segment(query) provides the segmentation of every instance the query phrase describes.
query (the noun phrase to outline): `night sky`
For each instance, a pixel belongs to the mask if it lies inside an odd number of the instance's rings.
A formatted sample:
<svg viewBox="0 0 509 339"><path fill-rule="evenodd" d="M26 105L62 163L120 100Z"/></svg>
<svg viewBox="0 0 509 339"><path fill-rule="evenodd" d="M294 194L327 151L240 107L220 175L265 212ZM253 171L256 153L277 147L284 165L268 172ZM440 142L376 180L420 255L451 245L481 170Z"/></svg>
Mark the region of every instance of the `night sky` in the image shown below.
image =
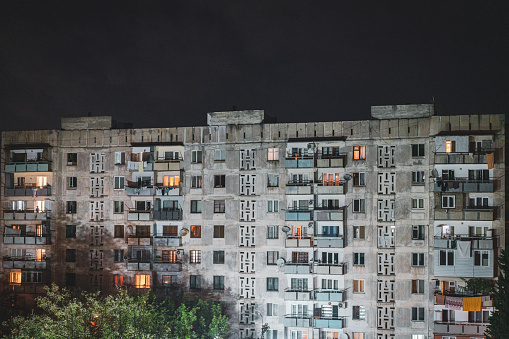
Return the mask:
<svg viewBox="0 0 509 339"><path fill-rule="evenodd" d="M239 109L261 109L281 122L348 120L369 119L371 105L430 103L435 100L437 115L506 113L509 105L509 1L458 1L454 2L406 1L347 2L339 1L151 1L40 1L0 0L0 130L53 129L60 127L60 118L67 116L112 115L116 120L133 123L135 127L161 127L206 125L206 112L231 110L234 105Z"/></svg>

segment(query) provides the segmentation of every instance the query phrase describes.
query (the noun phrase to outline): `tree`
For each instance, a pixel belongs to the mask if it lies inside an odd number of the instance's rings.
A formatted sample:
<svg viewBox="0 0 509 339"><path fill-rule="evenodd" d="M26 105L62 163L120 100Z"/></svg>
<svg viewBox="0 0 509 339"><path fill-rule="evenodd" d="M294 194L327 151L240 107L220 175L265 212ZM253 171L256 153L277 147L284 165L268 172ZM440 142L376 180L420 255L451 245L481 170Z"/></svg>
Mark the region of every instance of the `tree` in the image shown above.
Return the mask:
<svg viewBox="0 0 509 339"><path fill-rule="evenodd" d="M6 338L54 338L58 337L74 339L83 338L142 338L147 339L156 338L185 339L220 338L225 336L229 333L228 319L221 314L220 306L211 301L207 302L194 301L195 305L190 306L183 303L177 306L170 300L158 300L153 294L141 295L131 295L125 290L119 290L117 294L101 297L96 293L82 293L74 296L68 291L54 285L46 288L46 295L37 299L37 303L39 314L34 313L27 318L15 317L5 324L10 331L10 335ZM200 310L200 319L196 316ZM202 315L200 307L204 310Z"/></svg>
<svg viewBox="0 0 509 339"><path fill-rule="evenodd" d="M494 311L489 319L489 325L486 332L487 336L487 339L500 339L507 338L509 331L509 258L508 253L503 249L499 258L498 259L498 264L501 271L496 285L496 289L494 293Z"/></svg>

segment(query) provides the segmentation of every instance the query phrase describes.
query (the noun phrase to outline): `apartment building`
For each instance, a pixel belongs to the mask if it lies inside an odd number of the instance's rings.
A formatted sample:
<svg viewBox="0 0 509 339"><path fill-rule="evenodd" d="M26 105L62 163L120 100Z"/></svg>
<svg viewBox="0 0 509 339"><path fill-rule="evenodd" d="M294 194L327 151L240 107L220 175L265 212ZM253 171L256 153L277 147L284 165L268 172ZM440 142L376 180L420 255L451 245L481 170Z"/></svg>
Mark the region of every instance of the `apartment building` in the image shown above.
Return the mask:
<svg viewBox="0 0 509 339"><path fill-rule="evenodd" d="M463 279L497 279L496 257L505 244L505 115L435 116L433 105L372 106L372 120L275 124L261 111L209 112L206 126L136 129L114 122L111 117L64 118L60 130L2 132L0 244L2 255L1 278L17 306L30 305L45 285L55 280L61 286L113 293L118 285L143 291L151 288L161 295L186 292L222 300L229 312L233 339L260 335L262 323L270 324L265 338L316 339L343 338L364 339L446 339L483 338L488 316L493 311L491 296L467 290Z"/></svg>

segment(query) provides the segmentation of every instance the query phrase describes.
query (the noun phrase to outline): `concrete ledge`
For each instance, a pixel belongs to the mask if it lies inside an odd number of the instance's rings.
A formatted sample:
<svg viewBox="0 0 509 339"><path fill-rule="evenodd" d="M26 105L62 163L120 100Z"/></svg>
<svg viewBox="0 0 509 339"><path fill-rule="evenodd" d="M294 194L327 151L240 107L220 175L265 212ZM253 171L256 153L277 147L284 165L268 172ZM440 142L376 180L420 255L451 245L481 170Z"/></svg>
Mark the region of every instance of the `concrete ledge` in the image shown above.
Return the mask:
<svg viewBox="0 0 509 339"><path fill-rule="evenodd" d="M417 118L430 117L434 115L434 104L411 104L407 105L398 105L376 106L371 106L371 114L372 118L377 119L398 119Z"/></svg>

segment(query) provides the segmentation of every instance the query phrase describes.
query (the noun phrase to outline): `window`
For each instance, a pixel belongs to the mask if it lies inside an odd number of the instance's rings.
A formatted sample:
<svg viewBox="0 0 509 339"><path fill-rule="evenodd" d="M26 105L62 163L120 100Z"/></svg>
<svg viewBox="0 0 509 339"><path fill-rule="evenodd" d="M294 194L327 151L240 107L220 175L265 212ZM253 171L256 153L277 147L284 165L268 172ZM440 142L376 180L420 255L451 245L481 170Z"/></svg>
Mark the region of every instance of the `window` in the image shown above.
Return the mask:
<svg viewBox="0 0 509 339"><path fill-rule="evenodd" d="M412 321L424 321L424 308L422 307L412 307Z"/></svg>
<svg viewBox="0 0 509 339"><path fill-rule="evenodd" d="M162 185L165 187L176 188L178 188L180 184L180 176L178 175L175 175L171 176L163 176L163 181Z"/></svg>
<svg viewBox="0 0 509 339"><path fill-rule="evenodd" d="M365 264L365 253L357 252L353 253L354 256L353 265L358 266L364 266Z"/></svg>
<svg viewBox="0 0 509 339"><path fill-rule="evenodd" d="M180 156L179 151L165 151L164 154L164 160L178 160L180 159L179 154Z"/></svg>
<svg viewBox="0 0 509 339"><path fill-rule="evenodd" d="M202 188L202 176L191 176L191 188Z"/></svg>
<svg viewBox="0 0 509 339"><path fill-rule="evenodd" d="M425 178L424 171L413 171L412 174L412 184L423 184L425 180Z"/></svg>
<svg viewBox="0 0 509 339"><path fill-rule="evenodd" d="M365 199L354 199L353 202L353 212L358 213L364 213L365 211Z"/></svg>
<svg viewBox="0 0 509 339"><path fill-rule="evenodd" d="M413 280L412 281L412 288L411 292L414 294L423 294L424 292L424 280L419 279L415 279Z"/></svg>
<svg viewBox="0 0 509 339"><path fill-rule="evenodd" d="M216 149L215 152L214 157L214 161L225 161L225 150L223 149Z"/></svg>
<svg viewBox="0 0 509 339"><path fill-rule="evenodd" d="M276 265L279 258L279 252L277 251L267 251L267 265Z"/></svg>
<svg viewBox="0 0 509 339"><path fill-rule="evenodd" d="M302 331L292 330L290 339L308 339L308 331ZM305 304L304 306L306 306Z"/></svg>
<svg viewBox="0 0 509 339"><path fill-rule="evenodd" d="M442 178L444 181L451 180L455 180L455 171L451 169L452 170L442 170Z"/></svg>
<svg viewBox="0 0 509 339"><path fill-rule="evenodd" d="M124 238L124 225L115 225L114 228L114 238Z"/></svg>
<svg viewBox="0 0 509 339"><path fill-rule="evenodd" d="M214 232L213 237L216 238L224 238L224 225L214 225Z"/></svg>
<svg viewBox="0 0 509 339"><path fill-rule="evenodd" d="M123 213L124 211L124 205L123 201L114 201L114 213Z"/></svg>
<svg viewBox="0 0 509 339"><path fill-rule="evenodd" d="M21 284L21 272L10 272L10 280L9 280L11 284Z"/></svg>
<svg viewBox="0 0 509 339"><path fill-rule="evenodd" d="M412 335L411 339L425 339L425 335L423 334L412 334ZM445 339L448 337L443 337L443 339ZM452 339L454 338L449 338Z"/></svg>
<svg viewBox="0 0 509 339"><path fill-rule="evenodd" d="M278 284L279 282L277 277L268 277L267 280L267 291L278 291Z"/></svg>
<svg viewBox="0 0 509 339"><path fill-rule="evenodd" d="M423 225L413 225L412 228L412 240L424 240L425 238L425 226Z"/></svg>
<svg viewBox="0 0 509 339"><path fill-rule="evenodd" d="M485 182L490 180L489 174L489 170L485 169L481 169L483 170L468 170L468 179L471 180L475 180Z"/></svg>
<svg viewBox="0 0 509 339"><path fill-rule="evenodd" d="M114 189L124 189L124 177L122 176L115 176L114 179Z"/></svg>
<svg viewBox="0 0 509 339"><path fill-rule="evenodd" d="M278 239L278 225L268 225L267 228L267 239Z"/></svg>
<svg viewBox="0 0 509 339"><path fill-rule="evenodd" d="M76 214L77 204L77 202L75 201L67 201L67 205L66 212L68 214Z"/></svg>
<svg viewBox="0 0 509 339"><path fill-rule="evenodd" d="M192 163L201 163L202 161L202 151L200 150L193 150L192 153L192 157L191 159Z"/></svg>
<svg viewBox="0 0 509 339"><path fill-rule="evenodd" d="M363 279L355 280L354 278L354 282L353 291L355 293L363 293L365 292L364 289L365 280Z"/></svg>
<svg viewBox="0 0 509 339"><path fill-rule="evenodd" d="M114 261L117 262L122 262L124 259L124 250L122 249L115 249L114 252Z"/></svg>
<svg viewBox="0 0 509 339"><path fill-rule="evenodd" d="M67 188L70 189L76 189L77 187L77 177L67 177Z"/></svg>
<svg viewBox="0 0 509 339"><path fill-rule="evenodd" d="M213 251L213 264L224 264L224 251Z"/></svg>
<svg viewBox="0 0 509 339"><path fill-rule="evenodd" d="M426 146L423 144L412 144L412 157L421 157L425 156L424 147Z"/></svg>
<svg viewBox="0 0 509 339"><path fill-rule="evenodd" d="M201 213L201 201L199 200L191 200L191 213Z"/></svg>
<svg viewBox="0 0 509 339"><path fill-rule="evenodd" d="M113 278L114 282L114 285L117 286L123 286L123 275L118 274L114 274Z"/></svg>
<svg viewBox="0 0 509 339"><path fill-rule="evenodd" d="M468 207L472 208L479 207L488 207L489 205L489 198L487 197L478 197L474 198L469 198L469 200Z"/></svg>
<svg viewBox="0 0 509 339"><path fill-rule="evenodd" d="M76 238L76 225L66 225L66 238Z"/></svg>
<svg viewBox="0 0 509 339"><path fill-rule="evenodd" d="M306 278L291 278L291 290L295 290L306 291L308 290L308 279Z"/></svg>
<svg viewBox="0 0 509 339"><path fill-rule="evenodd" d="M491 312L487 311L468 311L468 322L471 323L488 323L489 313Z"/></svg>
<svg viewBox="0 0 509 339"><path fill-rule="evenodd" d="M305 252L297 251L296 252L292 252L292 262L295 263L302 263L307 264L309 260L309 253Z"/></svg>
<svg viewBox="0 0 509 339"><path fill-rule="evenodd" d="M489 266L489 253L488 251L474 250L474 266Z"/></svg>
<svg viewBox="0 0 509 339"><path fill-rule="evenodd" d="M412 201L412 209L424 209L424 198L413 198Z"/></svg>
<svg viewBox="0 0 509 339"><path fill-rule="evenodd" d="M453 140L446 140L446 153L454 153L455 151L455 141Z"/></svg>
<svg viewBox="0 0 509 339"><path fill-rule="evenodd" d="M213 289L216 290L224 290L224 276L214 276L213 279Z"/></svg>
<svg viewBox="0 0 509 339"><path fill-rule="evenodd" d="M42 272L34 272L26 271L28 272L23 271L22 273L21 271L21 282L24 283L42 283Z"/></svg>
<svg viewBox="0 0 509 339"><path fill-rule="evenodd" d="M365 160L366 158L366 151L365 147L367 146L353 146L353 159L356 160Z"/></svg>
<svg viewBox="0 0 509 339"><path fill-rule="evenodd" d="M224 188L225 186L225 175L215 175L214 178L214 187L217 188Z"/></svg>
<svg viewBox="0 0 509 339"><path fill-rule="evenodd" d="M446 195L442 196L442 208L455 208L455 197L454 195L450 196L444 196Z"/></svg>
<svg viewBox="0 0 509 339"><path fill-rule="evenodd" d="M121 165L125 164L125 152L115 152L115 156L114 163L116 165Z"/></svg>
<svg viewBox="0 0 509 339"><path fill-rule="evenodd" d="M353 186L365 186L365 173L363 172L357 172L353 173Z"/></svg>
<svg viewBox="0 0 509 339"><path fill-rule="evenodd" d="M225 200L214 200L214 213L225 213Z"/></svg>
<svg viewBox="0 0 509 339"><path fill-rule="evenodd" d="M366 313L365 308L364 306L353 306L352 315L352 319L355 320L365 320Z"/></svg>
<svg viewBox="0 0 509 339"><path fill-rule="evenodd" d="M365 337L364 333L357 332L353 332L352 335L353 335L353 339L365 339Z"/></svg>
<svg viewBox="0 0 509 339"><path fill-rule="evenodd" d="M76 274L74 273L65 273L65 282L66 286L71 287L75 286L76 284Z"/></svg>
<svg viewBox="0 0 509 339"><path fill-rule="evenodd" d="M278 212L279 210L279 201L277 200L268 200L268 212Z"/></svg>
<svg viewBox="0 0 509 339"><path fill-rule="evenodd" d="M424 253L412 253L412 266L416 267L423 266L424 266Z"/></svg>
<svg viewBox="0 0 509 339"><path fill-rule="evenodd" d="M276 174L268 174L267 177L267 186L270 187L278 187L279 183L279 176Z"/></svg>
<svg viewBox="0 0 509 339"><path fill-rule="evenodd" d="M197 225L192 225L190 228L190 237L193 238L201 238L201 226Z"/></svg>
<svg viewBox="0 0 509 339"><path fill-rule="evenodd" d="M77 166L77 153L67 153L67 165L70 166Z"/></svg>
<svg viewBox="0 0 509 339"><path fill-rule="evenodd" d="M190 253L190 263L201 263L201 251L199 250L191 250Z"/></svg>
<svg viewBox="0 0 509 339"><path fill-rule="evenodd" d="M172 237L178 236L178 226L174 225L163 225L163 236Z"/></svg>
<svg viewBox="0 0 509 339"><path fill-rule="evenodd" d="M66 262L76 262L76 249L66 249Z"/></svg>
<svg viewBox="0 0 509 339"><path fill-rule="evenodd" d="M279 159L279 149L277 148L268 148L268 156L267 160L270 161L278 161Z"/></svg>
<svg viewBox="0 0 509 339"><path fill-rule="evenodd" d="M197 275L191 275L190 278L190 289L201 289L201 277Z"/></svg>
<svg viewBox="0 0 509 339"><path fill-rule="evenodd" d="M353 226L353 238L359 240L364 240L365 238L365 226Z"/></svg>
<svg viewBox="0 0 509 339"><path fill-rule="evenodd" d="M138 288L150 288L151 286L151 276L149 275L135 275L135 287Z"/></svg>
<svg viewBox="0 0 509 339"><path fill-rule="evenodd" d="M273 303L267 303L267 316L278 316L278 310L279 304Z"/></svg>

